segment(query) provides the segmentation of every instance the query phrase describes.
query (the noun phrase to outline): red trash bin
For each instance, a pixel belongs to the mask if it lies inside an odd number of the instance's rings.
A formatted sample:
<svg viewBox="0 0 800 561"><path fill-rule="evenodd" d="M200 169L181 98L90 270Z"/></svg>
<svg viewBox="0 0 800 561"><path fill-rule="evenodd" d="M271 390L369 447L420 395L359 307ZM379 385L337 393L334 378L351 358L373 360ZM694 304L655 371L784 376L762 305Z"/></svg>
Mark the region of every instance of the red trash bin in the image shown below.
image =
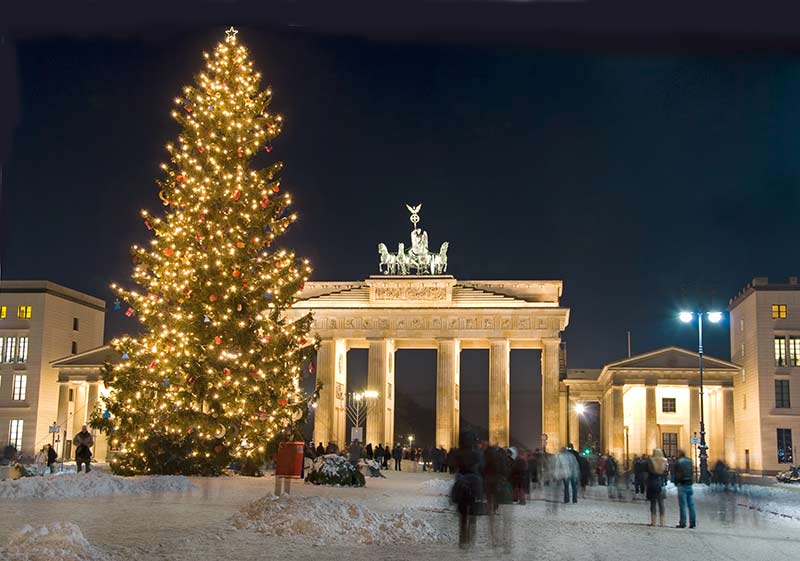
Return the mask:
<svg viewBox="0 0 800 561"><path fill-rule="evenodd" d="M277 476L296 478L300 478L302 473L304 454L304 442L283 442L279 447L277 458L275 474Z"/></svg>

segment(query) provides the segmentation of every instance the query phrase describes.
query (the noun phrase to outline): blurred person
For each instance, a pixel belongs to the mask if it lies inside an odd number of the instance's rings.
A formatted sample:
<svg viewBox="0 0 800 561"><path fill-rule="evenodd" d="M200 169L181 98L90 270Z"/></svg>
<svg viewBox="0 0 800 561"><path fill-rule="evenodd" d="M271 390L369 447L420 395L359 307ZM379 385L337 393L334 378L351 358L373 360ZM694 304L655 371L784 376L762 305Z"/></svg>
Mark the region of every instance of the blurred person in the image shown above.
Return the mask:
<svg viewBox="0 0 800 561"><path fill-rule="evenodd" d="M315 451L317 457L319 457L326 454L326 450L321 441L320 441Z"/></svg>
<svg viewBox="0 0 800 561"><path fill-rule="evenodd" d="M712 478L713 482L717 487L722 486L726 490L728 489L729 481L729 472L728 467L722 460L718 460L715 464L712 473Z"/></svg>
<svg viewBox="0 0 800 561"><path fill-rule="evenodd" d="M55 473L55 465L57 458L57 454L53 446L49 445L45 446L47 453L47 467L50 473Z"/></svg>
<svg viewBox="0 0 800 561"><path fill-rule="evenodd" d="M645 483L647 479L649 471L648 459L644 456L635 455L633 460L634 482L634 498L640 494L645 494Z"/></svg>
<svg viewBox="0 0 800 561"><path fill-rule="evenodd" d="M690 530L696 527L696 514L693 496L693 467L692 462L681 448L678 452L678 457L674 464L673 471L673 483L677 486L679 509L679 524L675 527L680 528L686 528L686 511L688 510L689 526Z"/></svg>
<svg viewBox="0 0 800 561"><path fill-rule="evenodd" d="M374 452L374 458L379 467L379 469L383 469L384 454L384 450L383 445L379 443Z"/></svg>
<svg viewBox="0 0 800 561"><path fill-rule="evenodd" d="M513 490L513 501L517 502L521 505L525 505L530 492L530 482L528 461L527 456L527 452L518 452L511 465L510 478Z"/></svg>
<svg viewBox="0 0 800 561"><path fill-rule="evenodd" d="M368 460L373 460L374 458L374 452L373 448L372 443L368 443L365 448L365 455Z"/></svg>
<svg viewBox="0 0 800 561"><path fill-rule="evenodd" d="M459 516L459 547L466 548L475 544L477 513L483 497L482 492L483 485L480 474L481 456L477 449L477 438L474 433L466 431L459 436L459 448L452 450L452 463L455 473L455 480L451 492L451 498L456 505Z"/></svg>
<svg viewBox="0 0 800 561"><path fill-rule="evenodd" d="M394 460L394 469L397 471L401 471L401 467L403 455L403 451L398 442L393 449L392 453L392 457Z"/></svg>
<svg viewBox="0 0 800 561"><path fill-rule="evenodd" d="M622 493L618 483L619 472L617 463L615 458L609 453L606 457L605 468L606 482L608 489L608 498L622 498Z"/></svg>
<svg viewBox="0 0 800 561"><path fill-rule="evenodd" d="M597 471L598 481L598 485L606 486L607 482L606 466L607 458L607 454L602 454L598 460Z"/></svg>
<svg viewBox="0 0 800 561"><path fill-rule="evenodd" d="M650 505L650 511L651 517L650 526L655 526L656 516L656 505L658 506L660 526L664 526L665 513L664 502L664 484L668 468L668 462L661 449L654 449L652 456L648 459L645 458L647 467L646 476L645 493Z"/></svg>
<svg viewBox="0 0 800 561"><path fill-rule="evenodd" d="M45 472L47 459L46 446L42 447L35 457L34 462L37 476L43 476Z"/></svg>
<svg viewBox="0 0 800 561"><path fill-rule="evenodd" d="M349 448L349 460L352 465L357 468L360 459L361 459L363 452L361 445L358 439L354 439L351 444Z"/></svg>
<svg viewBox="0 0 800 561"><path fill-rule="evenodd" d="M556 478L563 482L564 493L563 502L566 504L570 502L570 487L572 490L572 503L577 503L577 490L580 473L580 469L576 458L577 454L571 447L569 443L557 456L556 464L557 468L557 473Z"/></svg>
<svg viewBox="0 0 800 561"><path fill-rule="evenodd" d="M484 492L486 499L486 511L489 523L489 534L492 547L503 546L505 551L510 552L511 538L510 506L512 498L512 489L510 481L510 459L506 450L493 445L485 447L482 468L484 488Z"/></svg>

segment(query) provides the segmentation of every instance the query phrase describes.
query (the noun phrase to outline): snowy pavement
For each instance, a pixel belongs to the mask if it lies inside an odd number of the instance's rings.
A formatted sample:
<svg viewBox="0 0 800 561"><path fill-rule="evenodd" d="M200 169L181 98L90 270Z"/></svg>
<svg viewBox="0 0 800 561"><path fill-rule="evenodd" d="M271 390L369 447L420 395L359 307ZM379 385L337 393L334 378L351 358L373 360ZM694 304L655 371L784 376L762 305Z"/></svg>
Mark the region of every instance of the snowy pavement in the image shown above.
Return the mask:
<svg viewBox="0 0 800 561"><path fill-rule="evenodd" d="M649 561L670 560L797 560L800 549L800 489L786 487L748 488L746 494L697 492L699 529L648 528L649 513L646 501L609 501L605 487L589 488L586 499L570 505L560 504L560 489L538 491L526 506L508 506L513 522L513 546L510 555L488 547L486 518L478 518L478 546L466 553L456 547L456 517L446 497L449 476L388 471L385 479L368 479L365 488L332 488L293 483L290 499L272 499L273 478L190 478L192 485L126 483L137 488L137 494L70 497L59 496L15 498L0 485L0 561L109 561L259 559L285 561L340 558L355 561L509 559ZM667 525L677 523L677 500L672 495L667 498ZM104 488L122 484L105 482Z"/></svg>

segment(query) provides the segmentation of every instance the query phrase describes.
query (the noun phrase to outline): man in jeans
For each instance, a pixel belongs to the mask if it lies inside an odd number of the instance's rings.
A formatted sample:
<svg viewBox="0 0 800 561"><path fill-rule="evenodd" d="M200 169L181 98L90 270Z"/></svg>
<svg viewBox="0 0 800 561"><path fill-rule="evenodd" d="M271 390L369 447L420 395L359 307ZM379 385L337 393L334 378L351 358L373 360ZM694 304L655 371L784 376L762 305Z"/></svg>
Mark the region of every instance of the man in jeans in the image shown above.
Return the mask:
<svg viewBox="0 0 800 561"><path fill-rule="evenodd" d="M673 481L677 488L680 517L680 521L676 528L686 528L686 511L688 506L689 516L689 528L696 528L696 514L693 496L693 464L682 449L677 451L678 458L674 464Z"/></svg>

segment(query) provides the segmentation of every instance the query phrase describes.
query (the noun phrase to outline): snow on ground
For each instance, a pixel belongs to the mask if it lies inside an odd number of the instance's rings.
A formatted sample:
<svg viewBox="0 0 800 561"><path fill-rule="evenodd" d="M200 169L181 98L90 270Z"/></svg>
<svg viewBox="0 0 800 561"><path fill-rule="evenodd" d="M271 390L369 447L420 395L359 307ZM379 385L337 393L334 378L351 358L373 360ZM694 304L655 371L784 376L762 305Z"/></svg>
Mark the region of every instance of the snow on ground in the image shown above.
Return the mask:
<svg viewBox="0 0 800 561"><path fill-rule="evenodd" d="M677 530L677 500L672 494L666 499L667 528L650 528L647 500L610 500L607 487L590 487L577 504L564 505L561 486L535 490L528 504L502 507L509 516L513 537L512 552L506 555L488 545L489 517L479 516L477 546L466 554L457 547L457 516L443 492L451 478L445 475L386 471L386 479L370 479L364 488L342 488L293 483L290 497L272 498L274 478L223 477L190 479L195 486L180 492L95 497L13 498L0 500L0 546L10 540L10 546L0 550L0 560L55 561L54 557L11 557L10 547L22 541L13 535L26 525L36 528L66 521L76 524L89 543L86 561L218 561L222 559L278 561L307 561L311 559L346 559L350 561L375 561L376 557L396 561L430 559L441 561L499 559L512 561L538 559L549 561L671 561L677 557L691 561L749 561L753 559L794 560L800 545L800 520L770 514L764 506L783 513L800 505L800 489L775 486L734 493L705 491L697 485L698 529ZM67 554L75 544L86 546L80 539L63 538ZM377 532L383 545L369 542Z"/></svg>
<svg viewBox="0 0 800 561"><path fill-rule="evenodd" d="M60 473L22 478L17 480L0 482L0 499L14 499L27 497L46 498L89 497L182 491L192 488L192 483L188 478L180 476L154 476L120 477L95 470L87 474L69 473Z"/></svg>
<svg viewBox="0 0 800 561"><path fill-rule="evenodd" d="M776 516L793 519L800 521L800 485L780 483L768 486L758 485L743 485L734 492L733 490L725 491L721 488L712 486L704 487L695 485L694 492L695 497L705 497L715 500L720 500L721 498L735 496L736 506L750 509ZM669 483L667 489L667 495L676 495L677 491L673 484Z"/></svg>
<svg viewBox="0 0 800 561"><path fill-rule="evenodd" d="M294 495L273 496L268 495L245 506L232 520L234 526L239 529L253 530L273 536L307 539L319 545L360 543L377 545L387 544L413 543L418 544L442 541L443 536L428 523L413 515L408 508L392 514L379 513L363 505L352 501L314 496L306 497Z"/></svg>
<svg viewBox="0 0 800 561"><path fill-rule="evenodd" d="M431 479L426 481L419 485L420 492L424 494L432 494L449 496L453 483L452 479L443 479Z"/></svg>
<svg viewBox="0 0 800 561"><path fill-rule="evenodd" d="M0 559L7 561L107 561L108 557L93 546L85 539L77 525L70 523L55 523L35 528L28 524L10 537L8 544L4 547L0 547Z"/></svg>

